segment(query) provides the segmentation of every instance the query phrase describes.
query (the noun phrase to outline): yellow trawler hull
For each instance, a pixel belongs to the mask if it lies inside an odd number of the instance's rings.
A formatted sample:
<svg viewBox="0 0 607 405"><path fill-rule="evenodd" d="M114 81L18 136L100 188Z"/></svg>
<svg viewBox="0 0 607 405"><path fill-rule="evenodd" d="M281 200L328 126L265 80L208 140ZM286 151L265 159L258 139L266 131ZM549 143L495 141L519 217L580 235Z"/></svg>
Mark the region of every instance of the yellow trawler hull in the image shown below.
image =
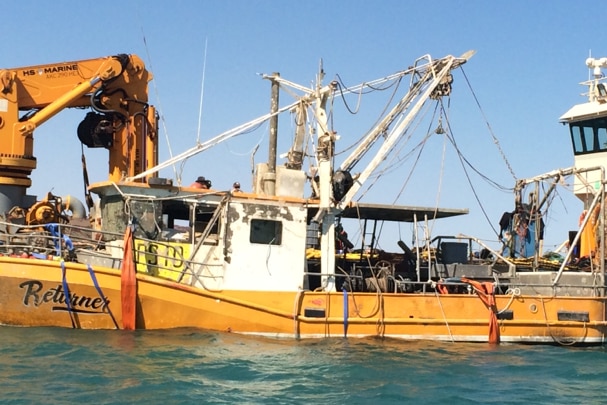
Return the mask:
<svg viewBox="0 0 607 405"><path fill-rule="evenodd" d="M476 294L401 293L287 292L239 291L209 291L138 273L137 278L136 329L156 329L190 327L219 331L279 337L313 338L326 337L362 337L373 336L406 339L483 342L489 341L490 311ZM86 265L46 260L23 259L3 256L0 260L0 323L7 325L69 327L87 329L122 329L123 323L121 304L121 272L110 268L95 268L93 277ZM603 297L564 297L496 295L500 342L603 344L607 330L605 315L607 299ZM70 303L66 302L65 290L69 291Z"/></svg>

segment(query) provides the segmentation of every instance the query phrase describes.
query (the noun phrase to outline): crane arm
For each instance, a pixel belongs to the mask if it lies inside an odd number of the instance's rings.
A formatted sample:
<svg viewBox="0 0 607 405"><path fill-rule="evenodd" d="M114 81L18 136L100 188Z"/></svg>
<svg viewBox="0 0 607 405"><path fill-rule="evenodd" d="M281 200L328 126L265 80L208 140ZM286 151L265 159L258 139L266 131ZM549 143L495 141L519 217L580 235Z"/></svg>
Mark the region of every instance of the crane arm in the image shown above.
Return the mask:
<svg viewBox="0 0 607 405"><path fill-rule="evenodd" d="M134 176L157 163L157 120L155 108L148 105L147 85L152 78L139 56L121 54L101 58L0 70L0 173L0 185L10 185L28 187L32 184L29 176L35 167L33 136L35 129L68 107L89 107L93 109L78 128L78 138L89 147L103 147L109 150L110 158L109 179L117 181L126 175Z"/></svg>
<svg viewBox="0 0 607 405"><path fill-rule="evenodd" d="M122 57L110 57L103 59L97 70L90 78L85 80L72 89L60 94L63 88L70 85L70 80L63 80L66 84L59 87L53 86L51 91L43 92L37 97L32 97L33 84L37 84L38 89L44 85L51 83L56 74L63 73L60 77L64 77L70 71L64 67L61 72L46 74L38 74L34 76L39 81L32 81L23 80L22 82L27 90L22 99L17 101L20 109L35 107L44 107L18 127L18 131L24 135L33 132L35 128L66 108L71 107L82 107L90 105L90 97L83 97L99 87L102 82L106 82L123 73L124 56ZM83 69L83 65L94 64L97 60L75 63L72 67ZM42 73L45 69L40 67L36 69L30 69L30 71ZM51 73L58 68L50 68Z"/></svg>

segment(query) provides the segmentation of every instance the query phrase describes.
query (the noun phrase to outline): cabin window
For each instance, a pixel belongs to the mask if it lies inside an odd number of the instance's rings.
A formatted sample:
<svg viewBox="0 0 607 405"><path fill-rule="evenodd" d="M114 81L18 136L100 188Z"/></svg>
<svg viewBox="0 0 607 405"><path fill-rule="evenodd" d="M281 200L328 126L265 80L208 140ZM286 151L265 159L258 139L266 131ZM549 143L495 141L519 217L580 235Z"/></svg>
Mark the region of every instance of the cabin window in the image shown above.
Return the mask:
<svg viewBox="0 0 607 405"><path fill-rule="evenodd" d="M583 129L582 127L583 135L584 149L586 152L590 152L595 150L594 133L593 128L589 127L584 127Z"/></svg>
<svg viewBox="0 0 607 405"><path fill-rule="evenodd" d="M131 201L130 208L134 223L136 224L135 231L135 236L148 239L156 239L161 228L162 220L162 213L161 204L157 201Z"/></svg>
<svg viewBox="0 0 607 405"><path fill-rule="evenodd" d="M582 141L581 131L581 127L572 125L571 127L571 131L572 141L575 155L576 154L583 153L584 151L584 147Z"/></svg>
<svg viewBox="0 0 607 405"><path fill-rule="evenodd" d="M599 128L597 129L598 137L598 148L602 151L603 151L607 150L607 128Z"/></svg>
<svg viewBox="0 0 607 405"><path fill-rule="evenodd" d="M162 231L160 237L161 240L182 242L189 242L191 237L189 220L190 210L190 206L180 201L166 200L162 202Z"/></svg>
<svg viewBox="0 0 607 405"><path fill-rule="evenodd" d="M578 122L570 124L570 130L573 148L575 155L607 151L607 119L603 118L598 118L591 120Z"/></svg>
<svg viewBox="0 0 607 405"><path fill-rule="evenodd" d="M270 245L280 245L282 242L282 223L279 221L260 219L251 219L250 238L250 242L252 243Z"/></svg>
<svg viewBox="0 0 607 405"><path fill-rule="evenodd" d="M195 235L197 238L205 234L207 235L203 244L208 244L217 245L219 242L219 222L217 217L215 217L215 211L221 208L218 206L197 206L195 211L194 226Z"/></svg>

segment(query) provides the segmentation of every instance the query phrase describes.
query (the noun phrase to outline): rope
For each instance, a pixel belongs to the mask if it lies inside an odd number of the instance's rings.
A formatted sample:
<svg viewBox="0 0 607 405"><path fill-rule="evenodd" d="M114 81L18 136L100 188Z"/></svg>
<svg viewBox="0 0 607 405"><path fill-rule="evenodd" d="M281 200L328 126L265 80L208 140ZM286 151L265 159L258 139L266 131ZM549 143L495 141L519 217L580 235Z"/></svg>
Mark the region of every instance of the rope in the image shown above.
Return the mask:
<svg viewBox="0 0 607 405"><path fill-rule="evenodd" d="M376 331L378 336L383 337L385 332L385 324L384 320L385 316L384 309L384 301L383 296L380 292L379 297L379 315L380 313L377 323L377 327Z"/></svg>
<svg viewBox="0 0 607 405"><path fill-rule="evenodd" d="M579 342L575 339L571 339L571 341L564 341L560 339L552 333L552 330L548 321L545 305L544 299L540 295L539 299L542 305L543 313L547 328L551 338L553 339L553 341L563 346L572 346ZM587 323L585 321L584 324L584 334L586 334ZM583 339L579 341L583 341Z"/></svg>
<svg viewBox="0 0 607 405"><path fill-rule="evenodd" d="M325 324L324 322L325 330L325 337L330 337L330 331L329 324L328 320L330 311L330 304L331 302L330 297L330 293L326 287L325 289L325 300L326 304L325 317Z"/></svg>
<svg viewBox="0 0 607 405"><path fill-rule="evenodd" d="M343 320L344 338L347 338L348 322L349 309L348 304L348 293L346 289L347 288L343 288Z"/></svg>
<svg viewBox="0 0 607 405"><path fill-rule="evenodd" d="M120 286L122 317L123 330L135 330L137 321L137 286L136 269L133 256L133 225L128 225L125 231L123 242L123 257L121 265L121 282Z"/></svg>
<svg viewBox="0 0 607 405"><path fill-rule="evenodd" d="M85 201L89 209L90 210L94 205L93 199L88 189L90 183L88 175L88 171L86 162L86 158L84 152L84 144L81 143L81 161L83 173L83 179L84 193Z"/></svg>
<svg viewBox="0 0 607 405"><path fill-rule="evenodd" d="M294 330L294 336L297 340L298 339L300 338L299 327L299 320L300 304L300 300L303 296L305 292L303 290L299 290L295 297L293 312Z"/></svg>
<svg viewBox="0 0 607 405"><path fill-rule="evenodd" d="M378 313L379 309L379 301L377 301L370 314L366 315L361 315L357 305L356 302L355 296L353 293L352 297L355 313L357 314L359 318L367 319L370 318ZM376 296L379 298L381 294L381 292L378 287L376 292Z"/></svg>
<svg viewBox="0 0 607 405"><path fill-rule="evenodd" d="M516 288L512 289L508 289L506 293L510 293L511 296L509 301L507 305L501 310L497 312L497 314L501 314L508 310L510 306L514 300L514 298L520 296L520 290L519 288Z"/></svg>
<svg viewBox="0 0 607 405"><path fill-rule="evenodd" d="M76 324L73 315L73 311L71 305L70 295L67 281L66 276L66 270L65 263L62 259L60 263L61 264L62 274L62 284L64 292L65 300L66 305L68 313L69 314L71 323L73 328L76 328Z"/></svg>
<svg viewBox="0 0 607 405"><path fill-rule="evenodd" d="M109 314L114 324L116 329L120 329L118 324L114 316L109 307L109 305L105 296L102 292L97 280L97 279L91 266L87 264L87 267L95 288L103 302L105 308L107 308Z"/></svg>
<svg viewBox="0 0 607 405"><path fill-rule="evenodd" d="M433 282L432 284L433 284L435 295L438 301L440 309L448 331L451 341L452 342L454 342L454 340L451 329L442 304L438 291Z"/></svg>

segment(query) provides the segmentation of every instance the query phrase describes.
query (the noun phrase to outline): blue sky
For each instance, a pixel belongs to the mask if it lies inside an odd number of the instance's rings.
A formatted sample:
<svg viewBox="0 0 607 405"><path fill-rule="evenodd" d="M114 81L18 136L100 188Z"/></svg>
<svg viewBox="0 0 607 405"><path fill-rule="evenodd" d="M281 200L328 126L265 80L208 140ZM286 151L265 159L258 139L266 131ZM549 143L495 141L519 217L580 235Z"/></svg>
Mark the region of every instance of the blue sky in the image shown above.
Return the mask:
<svg viewBox="0 0 607 405"><path fill-rule="evenodd" d="M155 77L150 86L151 101L162 115L161 161L169 157L165 136L169 137L173 154L194 146L198 135L202 141L269 111L269 84L258 74L277 72L292 81L309 86L315 76L321 59L329 81L337 74L349 85L385 76L405 68L424 53L434 56L459 55L473 48L477 53L463 69L474 93L469 89L465 78L457 74L450 112L451 128L462 152L480 172L500 184L512 188L514 180L491 136L492 131L517 177L527 177L573 164L567 129L557 119L574 104L583 102L581 82L589 75L584 63L590 52L596 57L607 56L606 42L595 14L602 12L596 1L439 1L426 2L402 0L376 1L178 1L52 1L28 2L9 0L3 1L4 38L0 69L100 57L127 52L141 56ZM431 146L436 152L425 158L428 169L420 181L406 190L397 201L394 192L408 173L402 172L374 191L377 202L470 209L470 215L438 225L434 232L446 234L466 233L491 241L502 212L513 209L512 195L489 186L477 176L473 181L476 198L453 154L445 153L445 163L454 163L456 167L443 169L449 176L440 177L443 188L439 195L434 186L439 176L431 171L441 165L444 142L437 138ZM43 196L50 190L59 195L83 196L79 143L74 132L84 113L80 111L65 111L35 131L35 148L38 164L29 193ZM255 145L268 139L264 128L229 142L188 161L181 172L184 184L201 174L211 179L217 189L227 189L237 179L247 188L251 186L250 154ZM550 216L546 244L557 245L566 238L566 230L575 229L581 206L574 202L563 202L562 213ZM376 115L361 113L356 121L334 124L344 139L359 138ZM105 179L107 156L104 150L86 150L91 179ZM198 128L203 67L205 72L202 125ZM397 239L410 240L409 229L398 229ZM266 148L263 142L254 160L263 161ZM173 170L165 170L163 177L174 177Z"/></svg>

